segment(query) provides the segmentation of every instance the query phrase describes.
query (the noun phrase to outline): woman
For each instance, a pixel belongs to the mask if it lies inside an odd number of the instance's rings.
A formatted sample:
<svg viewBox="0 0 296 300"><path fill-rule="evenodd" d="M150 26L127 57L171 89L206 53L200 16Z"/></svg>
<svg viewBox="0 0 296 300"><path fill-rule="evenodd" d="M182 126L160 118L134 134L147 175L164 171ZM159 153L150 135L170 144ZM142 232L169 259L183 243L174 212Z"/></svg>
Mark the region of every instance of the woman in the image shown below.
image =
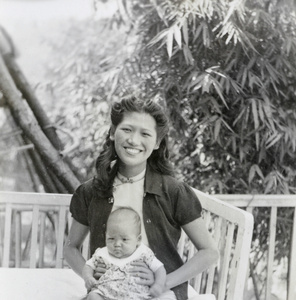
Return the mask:
<svg viewBox="0 0 296 300"><path fill-rule="evenodd" d="M141 218L142 226L142 242L150 247L157 257L165 266L167 273L166 283L163 293L172 289L171 299L187 300L187 281L199 273L208 268L218 259L217 249L201 217L201 205L195 194L189 186L176 180L172 175L172 168L169 161L169 152L167 146L168 120L160 106L150 100L145 101L131 97L113 105L111 113L111 120L112 124L102 152L96 163L97 174L95 178L84 183L75 191L70 205L73 221L64 251L65 258L74 271L81 276L85 262L79 250L86 235L90 230L90 249L92 255L97 247L105 247L105 232L107 219L112 210L121 206L130 206L138 212ZM195 256L184 264L177 252L177 245L182 228L198 250ZM150 285L154 282L153 273L144 265L135 265L134 273L141 278L141 284ZM106 272L103 265L98 276Z"/></svg>

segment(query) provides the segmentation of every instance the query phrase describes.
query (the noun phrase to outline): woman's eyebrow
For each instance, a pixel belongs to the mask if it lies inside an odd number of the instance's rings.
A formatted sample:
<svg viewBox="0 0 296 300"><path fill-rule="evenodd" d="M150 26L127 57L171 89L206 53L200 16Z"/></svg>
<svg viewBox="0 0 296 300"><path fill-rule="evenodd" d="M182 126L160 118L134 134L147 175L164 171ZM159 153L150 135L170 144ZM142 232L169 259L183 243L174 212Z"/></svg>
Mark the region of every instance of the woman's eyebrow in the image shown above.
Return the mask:
<svg viewBox="0 0 296 300"><path fill-rule="evenodd" d="M122 122L121 125L122 126L130 126L132 128L139 127L133 124L127 123ZM152 133L154 131L145 127L141 127L141 125L139 128L144 131L147 131Z"/></svg>

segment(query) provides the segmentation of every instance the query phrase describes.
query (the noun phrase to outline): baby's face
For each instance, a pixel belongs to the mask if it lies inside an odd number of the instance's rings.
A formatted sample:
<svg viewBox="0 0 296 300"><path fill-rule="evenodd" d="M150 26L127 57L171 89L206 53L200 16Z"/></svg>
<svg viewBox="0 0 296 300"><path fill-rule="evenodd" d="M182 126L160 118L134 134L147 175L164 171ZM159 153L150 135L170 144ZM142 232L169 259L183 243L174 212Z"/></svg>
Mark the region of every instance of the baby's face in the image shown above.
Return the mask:
<svg viewBox="0 0 296 300"><path fill-rule="evenodd" d="M135 251L138 246L140 242L140 236L135 227L129 220L122 222L118 223L112 221L108 223L106 235L106 244L109 254L117 258L124 258L129 256Z"/></svg>

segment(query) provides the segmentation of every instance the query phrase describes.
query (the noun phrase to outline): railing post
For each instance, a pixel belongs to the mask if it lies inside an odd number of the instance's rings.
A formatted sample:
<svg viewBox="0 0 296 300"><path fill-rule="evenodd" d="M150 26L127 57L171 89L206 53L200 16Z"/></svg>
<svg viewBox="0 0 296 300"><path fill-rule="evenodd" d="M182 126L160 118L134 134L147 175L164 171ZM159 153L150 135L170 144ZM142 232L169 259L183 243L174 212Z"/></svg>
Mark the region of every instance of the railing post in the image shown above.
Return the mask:
<svg viewBox="0 0 296 300"><path fill-rule="evenodd" d="M43 268L44 266L44 262L45 244L45 235L46 217L46 212L42 212L40 216L40 224L39 241L39 255L38 264L39 268Z"/></svg>
<svg viewBox="0 0 296 300"><path fill-rule="evenodd" d="M269 236L268 255L267 272L266 293L265 299L268 300L271 298L272 276L273 272L273 267L275 248L276 227L277 219L277 207L273 206L271 207L270 222Z"/></svg>
<svg viewBox="0 0 296 300"><path fill-rule="evenodd" d="M40 209L39 205L35 204L36 205L33 205L32 225L32 227L31 244L30 255L30 265L29 263L30 268L35 268L36 266L36 256L38 240L38 236L39 218L39 209Z"/></svg>
<svg viewBox="0 0 296 300"><path fill-rule="evenodd" d="M288 281L288 295L287 300L295 300L296 298L296 250L296 205L294 208L294 214L293 223L292 234L290 254L290 271Z"/></svg>
<svg viewBox="0 0 296 300"><path fill-rule="evenodd" d="M58 215L59 213L57 227L56 226L57 233L57 245L56 264L56 268L62 268L63 266L63 252L64 238L66 219L66 213L67 211L66 206L62 206L59 208Z"/></svg>
<svg viewBox="0 0 296 300"><path fill-rule="evenodd" d="M21 252L22 246L22 238L21 230L22 232L21 215L21 211L16 210L15 213L15 267L19 268L20 266L21 268L22 258L22 250Z"/></svg>
<svg viewBox="0 0 296 300"><path fill-rule="evenodd" d="M247 264L246 277L245 285L244 290L244 296L245 294L246 293L248 289L248 285L249 277L251 276L250 273L250 257ZM246 209L246 211L250 213L254 216L253 213L254 208L250 206L247 206ZM252 249L252 240L251 242L251 251Z"/></svg>
<svg viewBox="0 0 296 300"><path fill-rule="evenodd" d="M8 204L6 204L5 218L4 237L4 245L3 256L2 267L9 267L10 250L11 232L12 210L12 206L9 202Z"/></svg>

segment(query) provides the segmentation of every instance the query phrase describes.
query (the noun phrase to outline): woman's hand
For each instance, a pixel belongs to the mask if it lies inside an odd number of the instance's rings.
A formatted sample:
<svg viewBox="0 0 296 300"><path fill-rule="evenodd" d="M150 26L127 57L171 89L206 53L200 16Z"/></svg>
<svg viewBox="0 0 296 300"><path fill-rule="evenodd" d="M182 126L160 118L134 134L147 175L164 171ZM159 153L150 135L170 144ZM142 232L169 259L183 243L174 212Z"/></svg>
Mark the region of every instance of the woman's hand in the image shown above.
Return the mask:
<svg viewBox="0 0 296 300"><path fill-rule="evenodd" d="M151 298L155 298L159 296L163 293L163 289L164 289L163 285L157 284L153 284L150 289L149 291L151 296L153 297Z"/></svg>
<svg viewBox="0 0 296 300"><path fill-rule="evenodd" d="M98 280L99 280L100 277L104 274L105 274L106 270L106 265L103 263L98 263L98 265L97 265L95 270L94 273L93 277Z"/></svg>
<svg viewBox="0 0 296 300"><path fill-rule="evenodd" d="M134 262L130 264L133 266L133 267L131 271L130 272L133 276L138 278L137 283L142 284L140 285L152 286L154 282L154 274L148 267L144 262Z"/></svg>
<svg viewBox="0 0 296 300"><path fill-rule="evenodd" d="M98 283L98 282L94 277L94 271L89 265L85 264L82 271L82 276L85 282L85 286L87 290L88 294L90 292L93 287L95 287Z"/></svg>
<svg viewBox="0 0 296 300"><path fill-rule="evenodd" d="M85 284L86 290L87 288L87 293L89 293L93 287L94 287L98 284L97 280L93 277L86 277L88 278L84 278Z"/></svg>

